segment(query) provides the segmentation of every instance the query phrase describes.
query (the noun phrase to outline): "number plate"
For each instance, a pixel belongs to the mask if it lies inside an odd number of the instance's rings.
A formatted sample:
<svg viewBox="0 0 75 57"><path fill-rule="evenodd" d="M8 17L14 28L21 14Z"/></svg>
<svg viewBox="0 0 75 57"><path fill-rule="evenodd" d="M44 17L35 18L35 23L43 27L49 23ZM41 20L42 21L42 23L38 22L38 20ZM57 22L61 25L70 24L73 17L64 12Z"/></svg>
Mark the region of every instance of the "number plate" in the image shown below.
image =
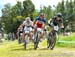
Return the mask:
<svg viewBox="0 0 75 57"><path fill-rule="evenodd" d="M23 35L21 32L20 35Z"/></svg>
<svg viewBox="0 0 75 57"><path fill-rule="evenodd" d="M54 30L58 31L59 29L59 27L58 26L54 26Z"/></svg>
<svg viewBox="0 0 75 57"><path fill-rule="evenodd" d="M25 33L29 33L29 31L25 31Z"/></svg>

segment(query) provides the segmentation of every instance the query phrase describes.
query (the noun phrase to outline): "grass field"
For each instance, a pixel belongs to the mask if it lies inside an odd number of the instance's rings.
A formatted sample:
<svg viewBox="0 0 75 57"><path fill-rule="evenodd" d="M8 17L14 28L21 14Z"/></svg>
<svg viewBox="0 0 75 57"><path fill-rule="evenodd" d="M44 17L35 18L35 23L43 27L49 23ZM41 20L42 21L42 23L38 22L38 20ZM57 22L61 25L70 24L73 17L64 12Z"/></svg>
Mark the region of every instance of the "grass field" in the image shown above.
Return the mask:
<svg viewBox="0 0 75 57"><path fill-rule="evenodd" d="M74 41L75 39L75 34L74 33L70 36L64 36L66 37L61 36L60 38L55 47L54 50L50 50L46 48L46 43L47 45L46 41L47 40L45 40L39 44L39 48L36 50L33 49L33 43L29 43L27 47L28 47L27 50L24 49L23 44L18 44L17 40L13 41L8 41L10 42L6 41L2 43L0 43L0 57L75 57L74 53L75 55L75 49L73 45L75 44L75 43L66 43L58 42L61 41ZM72 45L71 46L71 44L72 44Z"/></svg>
<svg viewBox="0 0 75 57"><path fill-rule="evenodd" d="M57 46L64 47L70 47L75 48L75 33L73 33L69 36L59 36L59 39L57 43Z"/></svg>

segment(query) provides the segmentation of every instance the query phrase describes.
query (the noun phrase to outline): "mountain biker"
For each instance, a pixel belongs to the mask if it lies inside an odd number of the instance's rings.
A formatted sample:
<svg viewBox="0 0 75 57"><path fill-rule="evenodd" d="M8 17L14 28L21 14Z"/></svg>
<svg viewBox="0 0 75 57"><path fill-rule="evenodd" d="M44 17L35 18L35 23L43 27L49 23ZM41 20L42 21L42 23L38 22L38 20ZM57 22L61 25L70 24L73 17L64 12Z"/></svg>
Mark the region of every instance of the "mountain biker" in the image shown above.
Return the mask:
<svg viewBox="0 0 75 57"><path fill-rule="evenodd" d="M39 13L41 14L36 18L35 22L34 20L35 27L41 29L41 35L43 35L43 31L45 30L46 20L46 18L45 18L43 13Z"/></svg>
<svg viewBox="0 0 75 57"><path fill-rule="evenodd" d="M19 44L21 44L22 43L20 39L22 39L23 31L22 24L18 27L17 34Z"/></svg>
<svg viewBox="0 0 75 57"><path fill-rule="evenodd" d="M33 23L30 18L31 17L26 17L25 20L22 25L24 27L23 31L24 29L23 36L24 38L26 34L24 33L27 31L29 31L30 40L32 37L32 29Z"/></svg>
<svg viewBox="0 0 75 57"><path fill-rule="evenodd" d="M48 25L51 27L51 31L53 31L55 29L57 32L59 30L59 26L62 28L64 28L63 21L62 17L63 19L63 15L61 13L57 13L53 18L48 21Z"/></svg>
<svg viewBox="0 0 75 57"><path fill-rule="evenodd" d="M20 37L20 33L23 33L22 24L18 27L18 32L17 32L19 35Z"/></svg>

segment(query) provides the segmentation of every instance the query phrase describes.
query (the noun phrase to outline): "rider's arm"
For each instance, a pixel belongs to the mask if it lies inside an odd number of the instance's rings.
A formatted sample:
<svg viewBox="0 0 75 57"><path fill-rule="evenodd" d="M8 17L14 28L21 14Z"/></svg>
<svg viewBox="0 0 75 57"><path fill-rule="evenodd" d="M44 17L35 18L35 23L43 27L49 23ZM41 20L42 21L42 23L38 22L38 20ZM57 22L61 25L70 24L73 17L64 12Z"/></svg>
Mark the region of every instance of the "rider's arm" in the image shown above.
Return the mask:
<svg viewBox="0 0 75 57"><path fill-rule="evenodd" d="M43 22L42 28L45 28L46 23Z"/></svg>
<svg viewBox="0 0 75 57"><path fill-rule="evenodd" d="M22 24L22 26L24 26L26 22L25 20Z"/></svg>
<svg viewBox="0 0 75 57"><path fill-rule="evenodd" d="M45 28L46 24L46 19L44 19L43 23L42 28Z"/></svg>
<svg viewBox="0 0 75 57"><path fill-rule="evenodd" d="M49 19L48 21L48 25L51 26L51 23L52 19Z"/></svg>
<svg viewBox="0 0 75 57"><path fill-rule="evenodd" d="M61 28L64 28L63 20L61 18L60 22L61 24Z"/></svg>
<svg viewBox="0 0 75 57"><path fill-rule="evenodd" d="M33 23L33 27L36 23L37 25L38 20L38 16L34 22Z"/></svg>
<svg viewBox="0 0 75 57"><path fill-rule="evenodd" d="M17 32L18 34L19 32L22 28L22 24L18 27Z"/></svg>
<svg viewBox="0 0 75 57"><path fill-rule="evenodd" d="M32 21L31 20L30 25L32 27L32 29L34 25Z"/></svg>
<svg viewBox="0 0 75 57"><path fill-rule="evenodd" d="M64 24L62 22L61 24L61 28L64 28Z"/></svg>
<svg viewBox="0 0 75 57"><path fill-rule="evenodd" d="M21 24L18 29L21 29L23 25Z"/></svg>

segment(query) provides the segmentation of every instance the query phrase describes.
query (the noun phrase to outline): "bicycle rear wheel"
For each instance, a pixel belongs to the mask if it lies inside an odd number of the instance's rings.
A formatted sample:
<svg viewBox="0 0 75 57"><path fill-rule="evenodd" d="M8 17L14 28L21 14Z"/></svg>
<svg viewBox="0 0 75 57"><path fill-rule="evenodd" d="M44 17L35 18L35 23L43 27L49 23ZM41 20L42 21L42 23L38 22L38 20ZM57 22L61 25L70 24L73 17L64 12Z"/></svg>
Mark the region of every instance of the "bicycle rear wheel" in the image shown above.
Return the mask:
<svg viewBox="0 0 75 57"><path fill-rule="evenodd" d="M26 34L24 41L24 45L25 51L27 48L27 44L29 40L28 34L27 36Z"/></svg>
<svg viewBox="0 0 75 57"><path fill-rule="evenodd" d="M35 38L34 45L34 49L36 50L38 48L39 38L37 33Z"/></svg>
<svg viewBox="0 0 75 57"><path fill-rule="evenodd" d="M47 48L51 48L49 49L53 50L56 43L56 34L54 33L55 34L51 33L53 34L49 33L47 41L48 45Z"/></svg>

